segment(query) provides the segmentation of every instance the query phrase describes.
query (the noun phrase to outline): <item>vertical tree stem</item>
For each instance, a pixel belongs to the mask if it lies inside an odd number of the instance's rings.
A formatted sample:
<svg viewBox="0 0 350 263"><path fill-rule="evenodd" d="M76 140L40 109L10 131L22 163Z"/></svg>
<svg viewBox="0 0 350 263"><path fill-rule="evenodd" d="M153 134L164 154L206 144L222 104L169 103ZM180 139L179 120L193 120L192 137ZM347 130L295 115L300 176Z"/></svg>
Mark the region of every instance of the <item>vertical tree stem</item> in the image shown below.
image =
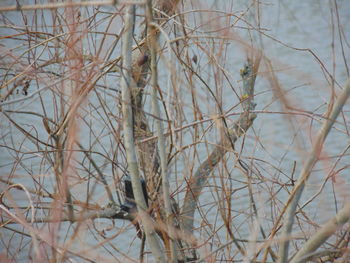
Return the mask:
<svg viewBox="0 0 350 263"><path fill-rule="evenodd" d="M170 238L170 244L171 262L177 262L177 258L175 246L175 243L173 239L174 235L173 233L173 228L172 211L171 206L169 185L167 173L167 157L165 147L165 139L163 131L163 126L162 122L160 118L160 110L159 105L157 99L158 79L157 68L157 59L156 55L157 49L156 28L152 24L153 20L152 7L152 0L147 1L146 13L148 29L148 45L150 50L151 60L151 78L152 94L151 92L152 100L152 106L153 114L155 118L156 127L156 131L158 138L158 148L160 159L161 166L162 188L162 192L163 196L166 219L167 230L169 234Z"/></svg>
<svg viewBox="0 0 350 263"><path fill-rule="evenodd" d="M151 219L147 212L147 206L144 197L141 184L133 134L133 125L131 101L131 97L130 90L134 87L131 87L132 81L131 73L132 59L131 55L132 49L132 30L134 22L135 10L133 5L128 5L125 17L125 25L122 43L122 52L123 60L121 84L122 90L122 101L123 123L124 136L127 160L135 199L139 216L145 231L146 240L155 258L156 262L165 262L165 257L160 245Z"/></svg>

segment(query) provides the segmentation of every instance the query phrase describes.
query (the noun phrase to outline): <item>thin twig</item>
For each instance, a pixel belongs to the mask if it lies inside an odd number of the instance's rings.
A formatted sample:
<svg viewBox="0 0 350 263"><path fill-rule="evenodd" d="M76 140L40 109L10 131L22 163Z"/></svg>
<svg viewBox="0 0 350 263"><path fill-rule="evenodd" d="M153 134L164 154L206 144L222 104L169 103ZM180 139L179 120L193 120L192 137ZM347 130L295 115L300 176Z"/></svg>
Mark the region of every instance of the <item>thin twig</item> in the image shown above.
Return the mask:
<svg viewBox="0 0 350 263"><path fill-rule="evenodd" d="M85 150L82 144L80 143L78 143L79 148L81 149L87 158L88 158L92 165L95 169L98 175L104 186L109 199L111 203L115 203L113 196L112 191L111 191L106 179L102 172L99 168L97 164L96 163L92 157L91 159L90 151Z"/></svg>
<svg viewBox="0 0 350 263"><path fill-rule="evenodd" d="M119 1L115 0L105 0L103 1L89 1L73 2L69 1L65 2L60 2L44 4L24 5L15 5L0 7L0 12L17 11L39 10L42 9L54 9L72 7L79 7L98 6L115 5ZM145 2L142 0L120 0L119 2L122 4L127 4L129 5L134 4L143 5Z"/></svg>

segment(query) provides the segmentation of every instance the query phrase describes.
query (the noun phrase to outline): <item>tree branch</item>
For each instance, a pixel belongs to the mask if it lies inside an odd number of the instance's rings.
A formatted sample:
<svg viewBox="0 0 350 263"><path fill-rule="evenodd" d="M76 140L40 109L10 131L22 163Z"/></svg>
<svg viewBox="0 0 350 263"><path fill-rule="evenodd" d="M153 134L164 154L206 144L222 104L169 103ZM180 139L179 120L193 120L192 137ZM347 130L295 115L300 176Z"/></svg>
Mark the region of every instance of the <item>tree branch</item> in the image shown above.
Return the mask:
<svg viewBox="0 0 350 263"><path fill-rule="evenodd" d="M157 58L156 56L157 48L156 27L152 25L153 20L152 5L152 0L147 0L146 13L148 28L148 36L149 46L151 57L151 67L152 105L152 109L156 124L156 130L158 138L158 149L161 167L162 188L165 212L166 216L166 226L171 238L170 239L170 246L171 262L177 262L177 258L174 240L172 231L173 227L172 210L171 206L169 185L168 178L167 157L165 147L165 137L163 133L163 127L162 122L160 118L160 111L157 99L158 80L157 63Z"/></svg>
<svg viewBox="0 0 350 263"><path fill-rule="evenodd" d="M122 46L123 65L122 70L122 79L121 83L122 89L122 101L123 125L125 144L128 166L132 183L133 191L138 212L140 216L142 224L145 230L146 240L157 262L165 262L165 256L161 249L154 227L152 220L147 212L147 208L140 181L140 177L133 134L133 121L132 117L131 94L130 94L135 85L132 79L131 73L132 59L131 52L132 54L132 31L135 13L135 7L131 5L127 7L127 12L125 16L125 25Z"/></svg>
<svg viewBox="0 0 350 263"><path fill-rule="evenodd" d="M342 93L337 100L328 118L326 118L318 134L311 153L310 154L303 167L299 177L286 203L285 207L287 207L283 230L282 235L283 240L279 250L279 262L284 263L288 262L288 257L289 237L292 230L296 208L298 203L300 199L305 186L305 184L310 175L312 169L319 158L321 153L324 142L329 132L340 112L342 108L349 96L350 92L350 80L349 78Z"/></svg>
<svg viewBox="0 0 350 263"><path fill-rule="evenodd" d="M254 96L254 87L257 71L260 61L260 57L259 55L254 64L250 59L241 72L241 75L243 79L243 85L244 93L242 99L242 103L244 111L236 122L232 126L228 128L227 136L224 137L212 151L208 157L199 167L192 178L188 181L188 188L185 197L182 209L182 218L183 226L185 231L193 232L194 218L194 213L197 205L198 199L211 173L216 166L222 159L229 149L226 145L233 145L239 137L246 133L256 117L256 115L249 112L255 109L255 104L253 100Z"/></svg>
<svg viewBox="0 0 350 263"><path fill-rule="evenodd" d="M347 222L350 220L350 202L347 202L344 207L344 208L339 211L336 216L329 221L320 229L313 235L309 239L297 253L290 262L291 263L303 262L317 249L332 235Z"/></svg>
<svg viewBox="0 0 350 263"><path fill-rule="evenodd" d="M128 220L131 221L135 219L135 214L129 213L124 210L119 206L114 204L105 208L101 208L101 210L95 211L85 211L80 213L76 211L73 221L71 219L67 212L61 217L54 218L48 217L43 218L38 216L34 217L25 218L26 223L42 223L63 222L68 221L74 222L78 222L100 218ZM1 221L0 224L1 225L19 223L18 221ZM4 206L1 205L2 211L3 209L8 215L12 215L6 212L9 210L4 210Z"/></svg>

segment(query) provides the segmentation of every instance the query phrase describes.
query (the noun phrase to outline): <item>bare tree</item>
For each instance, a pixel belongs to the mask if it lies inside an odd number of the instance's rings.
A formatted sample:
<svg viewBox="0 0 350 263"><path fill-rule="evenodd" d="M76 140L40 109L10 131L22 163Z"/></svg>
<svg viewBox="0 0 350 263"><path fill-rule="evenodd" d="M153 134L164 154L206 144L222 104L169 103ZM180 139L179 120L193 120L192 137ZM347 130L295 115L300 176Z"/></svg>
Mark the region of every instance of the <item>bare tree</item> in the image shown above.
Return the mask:
<svg viewBox="0 0 350 263"><path fill-rule="evenodd" d="M0 209L1 213L0 262L113 262L117 261L152 262L345 262L349 262L349 179L349 125L347 100L350 93L348 61L349 47L343 12L346 1L330 1L329 6L316 8L329 11L330 50L332 63L308 46L295 47L273 31L273 24L268 24L267 14L273 13L273 6L257 1L208 1L150 0L41 2L28 0L14 5L9 1L0 4L1 94ZM286 51L324 74L307 74L309 68L293 69L293 61L284 61L282 57ZM277 0L272 3L282 7L297 17L293 6ZM271 50L283 48L279 58L271 54ZM303 12L316 7L307 2ZM292 16L291 21L297 23L298 18Z"/></svg>

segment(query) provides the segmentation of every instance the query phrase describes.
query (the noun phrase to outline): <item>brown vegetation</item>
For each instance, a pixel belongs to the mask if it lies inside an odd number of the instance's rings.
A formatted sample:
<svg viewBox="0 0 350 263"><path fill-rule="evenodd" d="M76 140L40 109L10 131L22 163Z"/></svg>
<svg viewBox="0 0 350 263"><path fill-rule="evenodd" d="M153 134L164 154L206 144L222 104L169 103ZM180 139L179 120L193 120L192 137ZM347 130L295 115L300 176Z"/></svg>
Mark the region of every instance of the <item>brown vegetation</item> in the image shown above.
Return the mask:
<svg viewBox="0 0 350 263"><path fill-rule="evenodd" d="M346 104L350 91L348 63L349 44L342 22L337 1L330 1L333 71L327 68L313 49L293 47L274 37L261 23L262 2L253 1L244 4L245 10L237 10L234 1L209 5L210 1L101 1L28 2L14 6L0 4L1 19L0 37L1 74L0 213L1 219L0 262L140 262L341 262L349 262L349 179L345 176L349 171L349 108ZM322 71L324 80L315 80L305 72L291 69L277 58L270 56L264 46L264 38L313 60L314 67ZM328 99L314 110L302 104L303 96L311 96L306 89L315 87ZM283 86L280 78L297 80L291 89ZM336 66L341 67L345 77L336 75ZM278 73L283 70L287 72L287 78ZM327 145L328 134L333 145ZM317 191L306 191L314 185ZM305 89L301 94L297 85Z"/></svg>

